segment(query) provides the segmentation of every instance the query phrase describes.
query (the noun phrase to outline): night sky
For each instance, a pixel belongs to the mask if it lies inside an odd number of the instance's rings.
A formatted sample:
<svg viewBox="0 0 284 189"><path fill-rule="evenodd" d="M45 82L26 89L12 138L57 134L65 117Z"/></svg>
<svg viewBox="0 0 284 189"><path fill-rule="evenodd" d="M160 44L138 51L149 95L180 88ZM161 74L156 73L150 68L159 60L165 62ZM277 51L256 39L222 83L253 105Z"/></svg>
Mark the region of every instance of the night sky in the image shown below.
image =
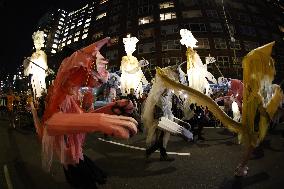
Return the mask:
<svg viewBox="0 0 284 189"><path fill-rule="evenodd" d="M79 9L89 1L87 0L29 0L25 1L17 0L0 0L0 9L1 31L1 43L0 47L1 69L4 69L8 72L14 72L16 67L22 64L23 58L26 56L31 56L32 52L33 44L32 35L37 29L37 24L40 18L49 10L53 8L60 8L66 10L66 11Z"/></svg>

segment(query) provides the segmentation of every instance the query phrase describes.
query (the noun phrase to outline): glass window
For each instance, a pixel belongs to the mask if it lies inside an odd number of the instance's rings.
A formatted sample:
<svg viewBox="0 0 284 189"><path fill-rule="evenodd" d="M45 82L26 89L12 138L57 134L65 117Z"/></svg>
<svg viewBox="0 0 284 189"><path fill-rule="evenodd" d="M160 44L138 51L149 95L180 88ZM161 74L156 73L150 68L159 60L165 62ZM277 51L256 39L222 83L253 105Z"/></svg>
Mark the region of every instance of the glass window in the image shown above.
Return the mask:
<svg viewBox="0 0 284 189"><path fill-rule="evenodd" d="M105 3L109 1L107 0L100 0L100 4L104 4Z"/></svg>
<svg viewBox="0 0 284 189"><path fill-rule="evenodd" d="M69 40L68 39L67 44L71 44L71 40Z"/></svg>
<svg viewBox="0 0 284 189"><path fill-rule="evenodd" d="M172 2L164 2L159 4L161 10L162 9L174 7L174 3Z"/></svg>
<svg viewBox="0 0 284 189"><path fill-rule="evenodd" d="M90 23L86 23L84 27L85 28L89 27L90 25Z"/></svg>
<svg viewBox="0 0 284 189"><path fill-rule="evenodd" d="M181 45L179 40L169 40L165 41L162 41L162 51L175 50L179 50L181 49Z"/></svg>
<svg viewBox="0 0 284 189"><path fill-rule="evenodd" d="M202 13L201 10L191 10L187 11L182 11L182 14L183 18L189 18L202 17Z"/></svg>
<svg viewBox="0 0 284 189"><path fill-rule="evenodd" d="M221 38L214 38L215 49L227 49L227 45L225 39Z"/></svg>
<svg viewBox="0 0 284 189"><path fill-rule="evenodd" d="M205 32L207 31L206 26L204 23L191 23L189 24L185 24L184 26L188 29L193 32Z"/></svg>
<svg viewBox="0 0 284 189"><path fill-rule="evenodd" d="M175 25L162 25L161 28L161 35L166 35L175 34L179 33L178 25L174 24Z"/></svg>
<svg viewBox="0 0 284 189"><path fill-rule="evenodd" d="M175 19L176 17L176 13L172 12L168 13L164 13L160 14L160 19L161 21L166 20Z"/></svg>
<svg viewBox="0 0 284 189"><path fill-rule="evenodd" d="M147 23L152 23L154 20L152 16L149 16L145 17L139 18L138 23L138 25L149 24Z"/></svg>
<svg viewBox="0 0 284 189"><path fill-rule="evenodd" d="M138 54L148 53L155 52L155 44L153 41L152 43L148 43L138 44Z"/></svg>
<svg viewBox="0 0 284 189"><path fill-rule="evenodd" d="M75 42L79 40L79 37L75 37L74 39L74 43Z"/></svg>
<svg viewBox="0 0 284 189"><path fill-rule="evenodd" d="M211 31L212 32L223 32L223 29L221 23L210 23Z"/></svg>
<svg viewBox="0 0 284 189"><path fill-rule="evenodd" d="M142 39L145 38L154 37L155 36L155 32L154 28L147 28L149 29L139 30L138 33L138 38Z"/></svg>
<svg viewBox="0 0 284 189"><path fill-rule="evenodd" d="M106 16L106 12L102 13L97 16L96 15L96 20L98 20Z"/></svg>
<svg viewBox="0 0 284 189"><path fill-rule="evenodd" d="M228 66L229 64L229 57L227 56L217 56L217 62L219 65L225 67L223 66Z"/></svg>
<svg viewBox="0 0 284 189"><path fill-rule="evenodd" d="M188 7L198 5L197 0L179 0L180 4L183 6Z"/></svg>
<svg viewBox="0 0 284 189"><path fill-rule="evenodd" d="M83 34L82 39L85 39L88 35L89 34Z"/></svg>
<svg viewBox="0 0 284 189"><path fill-rule="evenodd" d="M57 44L53 44L52 46L53 48L57 48L58 47Z"/></svg>
<svg viewBox="0 0 284 189"><path fill-rule="evenodd" d="M195 48L200 49L210 49L209 41L208 38L197 38L197 42L198 41L196 45L198 46Z"/></svg>
<svg viewBox="0 0 284 189"><path fill-rule="evenodd" d="M144 14L151 14L153 10L153 5L145 5L138 8L138 13L139 15Z"/></svg>
<svg viewBox="0 0 284 189"><path fill-rule="evenodd" d="M206 10L206 13L207 17L212 18L218 18L218 14L216 10Z"/></svg>
<svg viewBox="0 0 284 189"><path fill-rule="evenodd" d="M235 40L235 42L230 41L230 49L241 50L240 40L239 42L239 40Z"/></svg>

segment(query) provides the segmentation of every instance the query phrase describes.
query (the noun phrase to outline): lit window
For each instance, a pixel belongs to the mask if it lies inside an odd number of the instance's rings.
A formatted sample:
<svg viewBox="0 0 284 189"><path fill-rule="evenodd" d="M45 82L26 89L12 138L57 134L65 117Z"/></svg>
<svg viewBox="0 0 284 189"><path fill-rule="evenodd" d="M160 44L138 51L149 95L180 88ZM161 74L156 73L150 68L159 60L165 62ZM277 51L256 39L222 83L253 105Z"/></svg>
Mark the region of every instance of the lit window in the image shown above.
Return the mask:
<svg viewBox="0 0 284 189"><path fill-rule="evenodd" d="M160 9L162 9L174 7L174 3L172 2L162 2L164 3L160 3Z"/></svg>
<svg viewBox="0 0 284 189"><path fill-rule="evenodd" d="M53 48L57 48L58 47L57 44L53 44L52 46Z"/></svg>
<svg viewBox="0 0 284 189"><path fill-rule="evenodd" d="M83 33L87 33L88 31L88 29L84 29Z"/></svg>
<svg viewBox="0 0 284 189"><path fill-rule="evenodd" d="M62 29L62 26L58 25L58 29Z"/></svg>
<svg viewBox="0 0 284 189"><path fill-rule="evenodd" d="M60 20L63 21L64 21L64 18L61 17Z"/></svg>
<svg viewBox="0 0 284 189"><path fill-rule="evenodd" d="M106 12L101 14L97 16L96 15L96 20L98 20L106 16Z"/></svg>
<svg viewBox="0 0 284 189"><path fill-rule="evenodd" d="M76 28L75 27L75 25L72 25L70 29Z"/></svg>
<svg viewBox="0 0 284 189"><path fill-rule="evenodd" d="M61 46L64 47L65 45L65 43L62 43Z"/></svg>
<svg viewBox="0 0 284 189"><path fill-rule="evenodd" d="M149 17L145 17L139 18L138 25L141 25L150 23L154 21L152 16L147 16Z"/></svg>
<svg viewBox="0 0 284 189"><path fill-rule="evenodd" d="M107 2L109 0L100 0L100 4L103 4Z"/></svg>
<svg viewBox="0 0 284 189"><path fill-rule="evenodd" d="M63 22L59 21L59 24L62 25L63 25Z"/></svg>
<svg viewBox="0 0 284 189"><path fill-rule="evenodd" d="M90 26L90 23L86 23L88 24L85 24L84 28L85 26L85 28Z"/></svg>
<svg viewBox="0 0 284 189"><path fill-rule="evenodd" d="M66 38L67 37L63 38L63 41L67 40L66 39Z"/></svg>
<svg viewBox="0 0 284 189"><path fill-rule="evenodd" d="M79 37L75 37L74 39L74 43L75 42L79 40Z"/></svg>
<svg viewBox="0 0 284 189"><path fill-rule="evenodd" d="M76 25L78 26L82 25L82 21L81 21Z"/></svg>
<svg viewBox="0 0 284 189"><path fill-rule="evenodd" d="M164 13L160 14L160 20L166 20L175 19L176 17L176 13L172 12L168 13Z"/></svg>
<svg viewBox="0 0 284 189"><path fill-rule="evenodd" d="M85 22L90 22L91 20L91 18L88 18L88 20L87 18Z"/></svg>
<svg viewBox="0 0 284 189"><path fill-rule="evenodd" d="M89 34L83 34L82 39L85 39L88 35Z"/></svg>
<svg viewBox="0 0 284 189"><path fill-rule="evenodd" d="M55 51L54 49L50 52L54 54L55 53L57 52Z"/></svg>
<svg viewBox="0 0 284 189"><path fill-rule="evenodd" d="M80 31L79 31L75 33L75 36L78 36L80 33Z"/></svg>
<svg viewBox="0 0 284 189"><path fill-rule="evenodd" d="M67 44L71 44L71 40L68 40Z"/></svg>

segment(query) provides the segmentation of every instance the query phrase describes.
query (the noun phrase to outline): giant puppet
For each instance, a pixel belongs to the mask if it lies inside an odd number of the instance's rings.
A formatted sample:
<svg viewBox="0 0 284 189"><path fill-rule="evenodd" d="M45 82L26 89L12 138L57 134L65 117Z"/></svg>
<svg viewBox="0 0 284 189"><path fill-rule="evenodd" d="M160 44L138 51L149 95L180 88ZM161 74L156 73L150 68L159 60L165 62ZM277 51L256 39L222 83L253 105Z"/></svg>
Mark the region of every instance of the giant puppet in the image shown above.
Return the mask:
<svg viewBox="0 0 284 189"><path fill-rule="evenodd" d="M146 85L148 83L142 71L138 61L136 57L132 55L136 48L136 44L139 40L135 37L130 37L130 35L129 35L125 38L123 38L123 42L125 46L125 50L127 54L127 56L123 56L122 58L120 70L121 70L121 91L122 95L127 96L125 95L130 94L130 89L134 89L136 97L138 97L140 93L141 96L143 92L142 84Z"/></svg>
<svg viewBox="0 0 284 189"><path fill-rule="evenodd" d="M46 70L48 69L47 62L47 56L43 50L40 49L45 46L44 45L44 32L42 31L38 31L33 33L32 37L34 42L34 45L36 50L32 55L32 56L26 59L25 62L24 66L25 66L24 74L27 76L31 74L31 83L33 91L34 96L36 97L40 97L42 93L42 92L46 90L46 84L45 80L46 74Z"/></svg>
<svg viewBox="0 0 284 189"><path fill-rule="evenodd" d="M79 91L80 87L98 87L107 81L108 77L108 72L105 68L107 63L106 59L101 55L99 51L102 46L110 42L110 38L105 38L89 46L74 52L71 56L64 59L59 69L53 85L49 88L46 102L47 103L42 122L38 120L35 110L33 108L33 114L35 121L36 130L42 143L42 150L43 166L48 170L50 169L54 154L63 165L66 178L69 183L76 187L96 187L96 183L101 183L105 182L105 174L99 168L94 165L90 159L83 155L83 146L86 133L95 132L101 132L108 135L126 139L137 132L137 123L133 118L124 116L110 115L111 114L121 114L124 112L130 114L133 108L131 102L124 100L113 103L94 111L85 112L82 108L79 100Z"/></svg>

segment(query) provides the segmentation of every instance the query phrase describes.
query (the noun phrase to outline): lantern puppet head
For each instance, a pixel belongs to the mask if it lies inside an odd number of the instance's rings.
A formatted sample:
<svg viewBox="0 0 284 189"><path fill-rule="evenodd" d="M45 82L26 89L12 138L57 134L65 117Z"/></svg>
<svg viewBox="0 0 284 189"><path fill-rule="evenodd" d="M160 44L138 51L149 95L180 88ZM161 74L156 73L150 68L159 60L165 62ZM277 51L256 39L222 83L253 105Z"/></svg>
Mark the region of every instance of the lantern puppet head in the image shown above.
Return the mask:
<svg viewBox="0 0 284 189"><path fill-rule="evenodd" d="M123 38L123 42L125 47L126 54L129 56L133 55L132 54L136 49L136 44L139 40L135 37L130 37L130 33L129 35L128 33L127 38Z"/></svg>

